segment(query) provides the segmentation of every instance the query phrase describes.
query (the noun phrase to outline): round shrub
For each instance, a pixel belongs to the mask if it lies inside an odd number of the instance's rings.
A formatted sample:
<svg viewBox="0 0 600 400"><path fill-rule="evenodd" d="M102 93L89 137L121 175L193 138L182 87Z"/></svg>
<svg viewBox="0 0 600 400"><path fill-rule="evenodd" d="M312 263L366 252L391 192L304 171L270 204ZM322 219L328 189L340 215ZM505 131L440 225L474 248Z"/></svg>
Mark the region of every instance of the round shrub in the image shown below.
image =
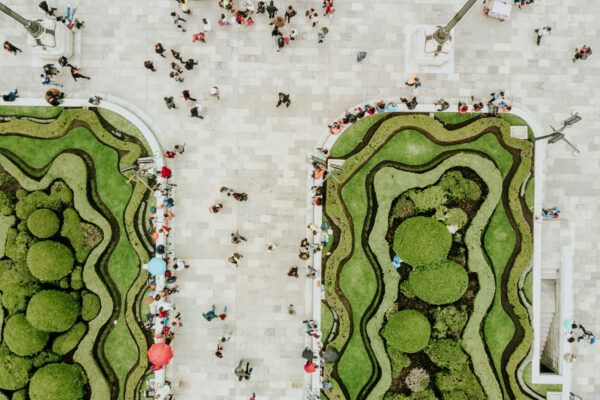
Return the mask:
<svg viewBox="0 0 600 400"><path fill-rule="evenodd" d="M82 298L82 319L85 321L90 321L96 317L100 311L101 307L101 302L99 297L93 293L89 292L84 292Z"/></svg>
<svg viewBox="0 0 600 400"><path fill-rule="evenodd" d="M445 260L452 244L452 238L445 225L437 220L427 217L420 216L409 218L402 222L395 232L393 248L396 254L407 263L414 266L433 264Z"/></svg>
<svg viewBox="0 0 600 400"><path fill-rule="evenodd" d="M83 387L84 383L81 370L75 366L63 363L49 364L36 371L31 380L29 387L29 395L31 400L78 400L83 399L84 393Z"/></svg>
<svg viewBox="0 0 600 400"><path fill-rule="evenodd" d="M446 261L438 265L416 268L410 274L409 279L409 283L416 296L428 303L438 305L452 303L462 297L466 290L468 285L468 275L464 268L460 265L452 261Z"/></svg>
<svg viewBox="0 0 600 400"><path fill-rule="evenodd" d="M463 368L468 362L467 357L462 348L459 342L449 339L444 339L442 340L434 341L427 347L425 351L433 363L442 368L455 369Z"/></svg>
<svg viewBox="0 0 600 400"><path fill-rule="evenodd" d="M60 221L54 212L48 209L38 209L29 215L27 222L27 226L30 232L35 236L43 239L48 238L54 235L58 232L60 225Z"/></svg>
<svg viewBox="0 0 600 400"><path fill-rule="evenodd" d="M22 389L16 392L13 392L11 400L27 400L28 398L26 389Z"/></svg>
<svg viewBox="0 0 600 400"><path fill-rule="evenodd" d="M399 351L409 353L414 353L424 349L429 340L431 331L430 323L423 314L415 310L403 310L389 317L383 331L383 336L386 340L388 345Z"/></svg>
<svg viewBox="0 0 600 400"><path fill-rule="evenodd" d="M42 281L55 281L60 279L67 275L73 270L74 258L70 249L64 245L60 243L52 241L42 241L31 246L27 255L27 263L32 275Z"/></svg>
<svg viewBox="0 0 600 400"><path fill-rule="evenodd" d="M31 362L25 358L14 355L9 352L7 348L3 346L0 349L0 389L11 390L17 390L26 386L29 380L29 371L31 368Z"/></svg>
<svg viewBox="0 0 600 400"><path fill-rule="evenodd" d="M23 314L16 314L9 318L4 329L4 341L12 352L21 356L28 356L39 352L44 348L49 338L48 333L37 330L29 323Z"/></svg>
<svg viewBox="0 0 600 400"><path fill-rule="evenodd" d="M79 343L87 331L86 323L80 322L72 327L65 333L57 337L54 341L52 345L52 351L59 355L64 355L68 353L74 349Z"/></svg>
<svg viewBox="0 0 600 400"><path fill-rule="evenodd" d="M458 228L462 228L468 221L468 217L466 213L462 209L458 208L452 208L446 211L444 216L444 220L447 225L453 226L457 226Z"/></svg>
<svg viewBox="0 0 600 400"><path fill-rule="evenodd" d="M29 302L26 314L27 319L32 326L40 330L48 332L63 332L69 329L76 321L80 313L80 307L78 302L74 297L67 293L55 290L44 290L34 295Z"/></svg>

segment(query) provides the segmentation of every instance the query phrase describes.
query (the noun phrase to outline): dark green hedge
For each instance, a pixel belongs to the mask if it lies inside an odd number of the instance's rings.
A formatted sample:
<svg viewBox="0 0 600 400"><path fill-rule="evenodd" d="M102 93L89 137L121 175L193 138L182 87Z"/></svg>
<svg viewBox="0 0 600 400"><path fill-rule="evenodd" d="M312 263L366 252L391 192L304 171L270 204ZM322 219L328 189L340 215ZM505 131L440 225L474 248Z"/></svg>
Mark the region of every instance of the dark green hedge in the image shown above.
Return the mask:
<svg viewBox="0 0 600 400"><path fill-rule="evenodd" d="M102 233L96 226L82 221L78 213L72 208L64 209L63 216L63 225L61 231L61 235L68 238L75 252L75 255L78 262L83 263L89 254L102 240Z"/></svg>
<svg viewBox="0 0 600 400"><path fill-rule="evenodd" d="M65 333L57 337L54 341L52 345L52 351L57 354L61 355L65 355L71 351L76 347L83 337L87 331L87 327L85 323L79 322L72 327Z"/></svg>
<svg viewBox="0 0 600 400"><path fill-rule="evenodd" d="M468 275L464 268L460 265L452 261L448 260L440 264L432 266L418 267L411 272L409 278L409 283L415 295L428 303L438 305L452 303L462 297L468 286Z"/></svg>
<svg viewBox="0 0 600 400"><path fill-rule="evenodd" d="M383 336L386 340L387 344L398 351L409 353L414 353L423 349L429 341L431 330L430 324L426 317L421 313L415 310L402 310L389 317L383 330Z"/></svg>
<svg viewBox="0 0 600 400"><path fill-rule="evenodd" d="M100 311L101 307L101 302L99 297L93 293L85 291L82 295L82 319L85 321L90 321L96 317Z"/></svg>
<svg viewBox="0 0 600 400"><path fill-rule="evenodd" d="M83 387L85 381L82 375L81 369L76 366L63 363L58 364L49 364L36 371L31 380L29 388L29 395L31 400L78 400L83 399L84 393Z"/></svg>
<svg viewBox="0 0 600 400"><path fill-rule="evenodd" d="M416 266L434 264L446 259L452 243L452 239L451 235L444 224L432 218L420 216L409 218L402 222L395 232L393 248L395 252L402 260L411 265Z"/></svg>
<svg viewBox="0 0 600 400"><path fill-rule="evenodd" d="M65 292L54 290L44 290L34 295L29 302L26 315L28 321L37 329L48 332L63 332L69 329L75 322L80 314L80 306L77 300L71 295Z"/></svg>
<svg viewBox="0 0 600 400"><path fill-rule="evenodd" d="M31 246L27 256L27 263L32 275L42 281L55 281L60 279L69 274L72 270L74 262L74 258L70 249L66 246L58 242L50 241L42 241Z"/></svg>
<svg viewBox="0 0 600 400"><path fill-rule="evenodd" d="M21 356L28 356L40 352L45 346L48 341L49 336L48 333L35 329L27 320L23 314L16 314L8 319L4 331L4 341L12 352Z"/></svg>
<svg viewBox="0 0 600 400"><path fill-rule="evenodd" d="M30 232L35 236L43 239L51 237L57 233L60 227L60 221L54 212L48 209L39 209L30 214L27 220L27 226Z"/></svg>
<svg viewBox="0 0 600 400"><path fill-rule="evenodd" d="M29 372L33 364L28 359L12 354L6 346L2 345L0 348L0 389L11 390L17 390L26 386L29 381Z"/></svg>

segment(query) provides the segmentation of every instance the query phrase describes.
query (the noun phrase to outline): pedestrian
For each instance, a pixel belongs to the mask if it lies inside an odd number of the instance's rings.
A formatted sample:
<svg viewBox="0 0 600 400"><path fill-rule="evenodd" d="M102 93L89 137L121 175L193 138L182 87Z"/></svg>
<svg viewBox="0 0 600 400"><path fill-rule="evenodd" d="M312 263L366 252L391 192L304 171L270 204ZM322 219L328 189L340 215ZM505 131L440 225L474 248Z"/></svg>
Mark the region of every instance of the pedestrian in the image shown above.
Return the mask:
<svg viewBox="0 0 600 400"><path fill-rule="evenodd" d="M228 258L228 262L234 267L236 267L238 266L240 261L243 256L242 254L235 252Z"/></svg>
<svg viewBox="0 0 600 400"><path fill-rule="evenodd" d="M325 37L329 31L327 27L322 27L321 32L317 33L318 43L323 43Z"/></svg>
<svg viewBox="0 0 600 400"><path fill-rule="evenodd" d="M185 143L183 144L178 144L174 146L174 151L180 153L178 154L183 154L185 150Z"/></svg>
<svg viewBox="0 0 600 400"><path fill-rule="evenodd" d="M233 193L233 195L232 195L235 200L242 202L242 201L246 201L248 200L248 196L247 193L239 193L235 192L237 193Z"/></svg>
<svg viewBox="0 0 600 400"><path fill-rule="evenodd" d="M468 111L468 106L467 104L460 101L458 103L458 111L460 114L464 114L465 113Z"/></svg>
<svg viewBox="0 0 600 400"><path fill-rule="evenodd" d="M184 65L186 70L190 71L193 70L194 66L198 64L198 61L197 61L193 59L188 59L185 63Z"/></svg>
<svg viewBox="0 0 600 400"><path fill-rule="evenodd" d="M76 82L77 80L77 78L81 78L85 79L90 80L91 78L87 76L81 74L80 69L81 68L76 67L71 65L70 69L71 75Z"/></svg>
<svg viewBox="0 0 600 400"><path fill-rule="evenodd" d="M305 347L305 348L302 352L301 356L308 361L310 361L314 360L318 358L314 353L309 347Z"/></svg>
<svg viewBox="0 0 600 400"><path fill-rule="evenodd" d="M409 100L405 98L401 98L401 101L406 105L409 110L414 110L418 104L416 97L413 97L409 102Z"/></svg>
<svg viewBox="0 0 600 400"><path fill-rule="evenodd" d="M246 0L245 2L246 8L246 12L249 14L253 14L255 11L255 6L253 1L251 0Z"/></svg>
<svg viewBox="0 0 600 400"><path fill-rule="evenodd" d="M181 67L177 63L173 62L171 62L171 66L172 70L176 71L178 73L183 73L183 71Z"/></svg>
<svg viewBox="0 0 600 400"><path fill-rule="evenodd" d="M205 109L206 108L202 105L197 103L194 107L190 109L190 117L202 119L204 119L204 116L202 115Z"/></svg>
<svg viewBox="0 0 600 400"><path fill-rule="evenodd" d="M227 306L224 306L224 308L223 312L218 315L218 317L220 320L224 320L226 319L228 315L227 310L228 310Z"/></svg>
<svg viewBox="0 0 600 400"><path fill-rule="evenodd" d="M184 63L184 61L181 56L181 54L173 49L171 49L171 53L174 58L182 63Z"/></svg>
<svg viewBox="0 0 600 400"><path fill-rule="evenodd" d="M312 362L312 360L309 360L305 363L304 368L305 372L310 373L314 373L318 367L315 363Z"/></svg>
<svg viewBox="0 0 600 400"><path fill-rule="evenodd" d="M189 90L183 90L182 92L182 96L185 101L197 101L197 99L192 97Z"/></svg>
<svg viewBox="0 0 600 400"><path fill-rule="evenodd" d="M223 186L223 187L220 188L220 193L225 193L228 197L235 193L235 190Z"/></svg>
<svg viewBox="0 0 600 400"><path fill-rule="evenodd" d="M178 28L182 30L182 32L185 32L186 31L182 23L186 22L186 20L184 19L175 12L171 12L170 15L172 18L173 22L176 26Z"/></svg>
<svg viewBox="0 0 600 400"><path fill-rule="evenodd" d="M224 349L221 343L218 343L217 346L217 350L215 352L215 356L218 358L223 358L223 351Z"/></svg>
<svg viewBox="0 0 600 400"><path fill-rule="evenodd" d="M245 369L242 367L244 360L240 360L239 365L235 368L234 372L240 382L244 379L248 380L250 379L253 368L250 367L250 363L248 362L246 363L246 367Z"/></svg>
<svg viewBox="0 0 600 400"><path fill-rule="evenodd" d="M214 304L211 307L211 309L205 313L202 314L202 315L206 320L210 322L213 319L217 317L217 313L216 315L215 310L216 308Z"/></svg>
<svg viewBox="0 0 600 400"><path fill-rule="evenodd" d="M17 55L17 52L22 52L22 50L18 48L8 41L5 41L3 45L4 49L9 52L14 53L12 54Z"/></svg>
<svg viewBox="0 0 600 400"><path fill-rule="evenodd" d="M267 251L270 252L271 252L277 248L277 244L272 242L268 242L267 245Z"/></svg>
<svg viewBox="0 0 600 400"><path fill-rule="evenodd" d="M267 13L268 11L268 15L269 19L273 19L275 16L278 10L275 6L273 1L270 1L269 5L266 8Z"/></svg>
<svg viewBox="0 0 600 400"><path fill-rule="evenodd" d="M239 234L239 231L234 232L236 233L231 233L231 240L232 244L239 244L243 241L247 241L247 239Z"/></svg>
<svg viewBox="0 0 600 400"><path fill-rule="evenodd" d="M206 44L205 35L203 32L199 32L192 35L192 42L194 43L199 41Z"/></svg>
<svg viewBox="0 0 600 400"><path fill-rule="evenodd" d="M170 97L164 97L164 100L166 105L168 109L175 109L176 107L173 96L168 96Z"/></svg>
<svg viewBox="0 0 600 400"><path fill-rule="evenodd" d="M576 355L573 353L565 353L563 358L567 363L571 363L576 360Z"/></svg>
<svg viewBox="0 0 600 400"><path fill-rule="evenodd" d="M286 107L289 107L291 103L290 95L280 92L278 94L278 102L275 107L279 107L280 105L285 103Z"/></svg>
<svg viewBox="0 0 600 400"><path fill-rule="evenodd" d="M541 42L542 37L546 34L550 34L551 32L551 27L547 26L539 28L538 28L533 31L535 32L537 37L536 42L537 46L539 46Z"/></svg>
<svg viewBox="0 0 600 400"><path fill-rule="evenodd" d="M71 66L71 65L68 61L68 60L65 56L61 56L58 60L59 65L62 67L64 67Z"/></svg>
<svg viewBox="0 0 600 400"><path fill-rule="evenodd" d="M449 107L449 103L445 100L442 98L441 98L434 103L436 107L436 111L440 112L443 111L447 110Z"/></svg>
<svg viewBox="0 0 600 400"><path fill-rule="evenodd" d="M296 16L297 14L297 12L293 9L292 5L289 5L288 9L286 10L285 17L288 23L290 23L292 17Z"/></svg>
<svg viewBox="0 0 600 400"><path fill-rule="evenodd" d="M574 56L572 61L574 62L579 59L584 60L588 58L592 53L592 49L589 47L585 45L582 46L582 47L578 49L576 47L576 52Z"/></svg>
<svg viewBox="0 0 600 400"><path fill-rule="evenodd" d="M219 339L221 343L225 343L229 341L231 337L232 331L229 329L228 329L227 325L225 325L222 331L222 333L220 339Z"/></svg>
<svg viewBox="0 0 600 400"><path fill-rule="evenodd" d="M92 105L97 106L99 106L102 99L100 96L96 95L94 96L89 98L88 102Z"/></svg>
<svg viewBox="0 0 600 400"><path fill-rule="evenodd" d="M366 58L367 54L367 52L363 51L359 51L357 55L357 62L361 62Z"/></svg>
<svg viewBox="0 0 600 400"><path fill-rule="evenodd" d="M289 37L291 41L295 41L296 40L298 36L298 32L297 30L292 28L290 32L290 37Z"/></svg>
<svg viewBox="0 0 600 400"><path fill-rule="evenodd" d="M290 304L288 307L288 314L291 315L295 315L296 313L295 309L293 304Z"/></svg>
<svg viewBox="0 0 600 400"><path fill-rule="evenodd" d="M256 398L255 393L252 393L252 396L248 399L251 400L256 400Z"/></svg>
<svg viewBox="0 0 600 400"><path fill-rule="evenodd" d="M222 27L226 26L231 25L231 22L226 18L225 14L221 14L221 18L217 21L218 25Z"/></svg>
<svg viewBox="0 0 600 400"><path fill-rule="evenodd" d="M43 74L40 75L41 79L41 83L44 85L51 85L61 87L63 87L63 85L52 80L52 79L50 76Z"/></svg>
<svg viewBox="0 0 600 400"><path fill-rule="evenodd" d="M210 88L209 91L210 96L215 97L218 99L220 99L220 92L218 87L216 86L214 86Z"/></svg>
<svg viewBox="0 0 600 400"><path fill-rule="evenodd" d="M153 72L156 72L156 70L152 61L145 61L144 63L144 67L149 70Z"/></svg>
<svg viewBox="0 0 600 400"><path fill-rule="evenodd" d="M205 18L202 19L203 27L203 32L208 32L212 31L212 26L211 22L207 19Z"/></svg>
<svg viewBox="0 0 600 400"><path fill-rule="evenodd" d="M318 13L315 11L309 19L312 21L312 26L313 28L318 24L319 20Z"/></svg>
<svg viewBox="0 0 600 400"><path fill-rule="evenodd" d="M53 77L61 72L53 65L55 64L45 64L43 67L44 73L45 75Z"/></svg>
<svg viewBox="0 0 600 400"><path fill-rule="evenodd" d="M180 74L176 71L171 71L169 74L170 77L175 81L181 83L184 81L184 78L180 76Z"/></svg>
<svg viewBox="0 0 600 400"><path fill-rule="evenodd" d="M291 277L299 278L298 269L297 265L289 268L287 275Z"/></svg>
<svg viewBox="0 0 600 400"><path fill-rule="evenodd" d="M3 101L7 102L11 102L15 101L18 96L18 91L16 88L14 91L7 93L9 94L2 95L2 97Z"/></svg>
<svg viewBox="0 0 600 400"><path fill-rule="evenodd" d="M39 3L39 8L41 8L47 15L52 16L56 16L54 12L58 9L54 7L50 7L46 1L43 1Z"/></svg>
<svg viewBox="0 0 600 400"><path fill-rule="evenodd" d="M330 15L330 18L333 17L335 10L333 6L333 1L329 0L325 0L326 5L325 10L324 16Z"/></svg>
<svg viewBox="0 0 600 400"><path fill-rule="evenodd" d="M415 89L418 89L422 84L417 76L418 75L412 75L409 79L409 80L405 82L405 85L412 87Z"/></svg>
<svg viewBox="0 0 600 400"><path fill-rule="evenodd" d="M177 154L178 153L176 153L172 151L166 151L165 153L165 157L171 159L175 158ZM166 100L166 97L165 98Z"/></svg>
<svg viewBox="0 0 600 400"><path fill-rule="evenodd" d="M189 8L187 0L177 0L179 4L179 6L182 12L188 15L191 15L191 11Z"/></svg>
<svg viewBox="0 0 600 400"><path fill-rule="evenodd" d="M164 54L166 50L162 45L161 43L156 43L155 46L155 53L159 54L161 57L166 58L166 57Z"/></svg>
<svg viewBox="0 0 600 400"><path fill-rule="evenodd" d="M174 270L180 270L189 268L189 264L187 264L184 260L176 258L174 258L173 261L173 266Z"/></svg>

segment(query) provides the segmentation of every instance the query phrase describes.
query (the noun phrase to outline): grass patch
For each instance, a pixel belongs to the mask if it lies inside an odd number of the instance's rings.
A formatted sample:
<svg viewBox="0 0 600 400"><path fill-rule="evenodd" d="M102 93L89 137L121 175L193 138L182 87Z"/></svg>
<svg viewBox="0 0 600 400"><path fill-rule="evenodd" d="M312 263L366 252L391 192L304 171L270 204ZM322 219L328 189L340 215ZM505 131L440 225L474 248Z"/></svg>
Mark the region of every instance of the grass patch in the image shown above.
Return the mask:
<svg viewBox="0 0 600 400"><path fill-rule="evenodd" d="M0 106L0 116L8 116L31 117L43 119L50 119L57 118L63 111L62 107L31 106L6 106L2 105L4 106Z"/></svg>
<svg viewBox="0 0 600 400"><path fill-rule="evenodd" d="M330 151L331 158L342 158L360 145L369 128L388 115L385 113L378 113L364 118L347 128L335 142Z"/></svg>
<svg viewBox="0 0 600 400"><path fill-rule="evenodd" d="M436 112L434 115L440 122L446 125L452 125L466 122L482 114L477 113L468 113L460 114L462 113L444 112Z"/></svg>
<svg viewBox="0 0 600 400"><path fill-rule="evenodd" d="M532 175L527 182L525 189L524 196L525 203L527 207L530 211L533 211L534 207L534 189L535 191L534 182L534 178Z"/></svg>

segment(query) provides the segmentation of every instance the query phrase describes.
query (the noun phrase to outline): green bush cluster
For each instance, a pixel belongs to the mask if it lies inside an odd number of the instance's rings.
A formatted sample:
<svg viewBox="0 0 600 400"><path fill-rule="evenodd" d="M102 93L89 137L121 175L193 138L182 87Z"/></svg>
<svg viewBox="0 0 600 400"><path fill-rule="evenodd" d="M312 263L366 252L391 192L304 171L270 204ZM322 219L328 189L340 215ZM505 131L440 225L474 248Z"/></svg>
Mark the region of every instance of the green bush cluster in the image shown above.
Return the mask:
<svg viewBox="0 0 600 400"><path fill-rule="evenodd" d="M430 266L415 267L409 276L409 283L416 296L428 303L438 305L452 303L461 298L468 286L468 274L462 266L452 261L447 260L439 264Z"/></svg>
<svg viewBox="0 0 600 400"><path fill-rule="evenodd" d="M56 290L44 290L37 293L30 299L26 313L27 319L33 327L46 332L63 332L69 329L75 322L80 314L80 307L76 298L70 294Z"/></svg>
<svg viewBox="0 0 600 400"><path fill-rule="evenodd" d="M447 193L449 200L456 202L459 202L467 200L476 201L480 199L482 194L479 185L472 180L463 177L460 171L454 170L445 173L440 180L439 186Z"/></svg>
<svg viewBox="0 0 600 400"><path fill-rule="evenodd" d="M399 351L407 353L414 353L423 349L429 341L431 330L430 324L426 317L421 313L415 310L402 310L388 318L383 331L383 336L389 346Z"/></svg>
<svg viewBox="0 0 600 400"><path fill-rule="evenodd" d="M66 208L63 213L63 226L61 231L61 235L68 238L74 250L77 261L81 263L85 260L94 247L95 247L101 242L102 238L101 232L96 226L82 221L78 213L73 208Z"/></svg>
<svg viewBox="0 0 600 400"><path fill-rule="evenodd" d="M58 242L50 241L42 241L32 245L27 255L27 264L33 276L43 282L54 281L58 280L66 276L72 271L74 260L71 250L66 246Z"/></svg>
<svg viewBox="0 0 600 400"><path fill-rule="evenodd" d="M32 367L32 362L26 358L15 355L10 352L7 346L3 344L4 345L0 345L0 389L9 390L17 390L26 386L29 381L29 372Z"/></svg>
<svg viewBox="0 0 600 400"><path fill-rule="evenodd" d="M412 393L411 395L406 395L399 393L390 392L386 393L384 399L387 400L440 400L436 396L433 390L427 388L426 390L419 392Z"/></svg>
<svg viewBox="0 0 600 400"><path fill-rule="evenodd" d="M392 212L392 216L396 218L404 219L409 217L413 215L415 211L415 204L406 194L402 194L396 203Z"/></svg>
<svg viewBox="0 0 600 400"><path fill-rule="evenodd" d="M0 260L0 290L2 293L2 305L8 310L9 314L14 314L22 312L26 309L27 299L39 290L39 284L31 274L29 270L24 264L18 263L12 260L5 260Z"/></svg>
<svg viewBox="0 0 600 400"><path fill-rule="evenodd" d="M60 227L60 220L52 210L42 208L36 210L30 214L27 220L27 227L32 234L37 237L43 239L51 237L57 233Z"/></svg>
<svg viewBox="0 0 600 400"><path fill-rule="evenodd" d="M23 190L18 191L17 194L18 201L15 207L15 211L18 218L22 220L27 220L30 215L37 209L49 209L55 211L59 211L62 206L72 204L73 194L70 188L63 181L55 181L50 189L50 194L47 194L41 191L36 191L29 193Z"/></svg>
<svg viewBox="0 0 600 400"><path fill-rule="evenodd" d="M9 349L14 353L21 356L27 356L35 354L39 352L45 347L49 337L48 333L39 330L33 327L27 320L23 314L17 314L12 316L7 320L4 332L4 340Z"/></svg>
<svg viewBox="0 0 600 400"><path fill-rule="evenodd" d="M436 185L420 190L412 190L407 194L414 204L415 210L419 213L424 213L431 210L435 210L444 205L448 199L447 193L440 185Z"/></svg>
<svg viewBox="0 0 600 400"><path fill-rule="evenodd" d="M11 195L9 191L0 191L0 215L4 216L8 216L13 214L15 205L14 204L14 200Z"/></svg>
<svg viewBox="0 0 600 400"><path fill-rule="evenodd" d="M458 226L459 229L466 225L468 221L468 217L466 213L462 209L458 208L453 208L445 210L443 214L442 219L447 225L452 226Z"/></svg>
<svg viewBox="0 0 600 400"><path fill-rule="evenodd" d="M86 291L82 293L82 308L81 312L83 321L91 321L97 316L100 311L101 307L101 302L99 297L93 293Z"/></svg>
<svg viewBox="0 0 600 400"><path fill-rule="evenodd" d="M79 400L84 398L84 390L85 378L83 377L81 369L76 366L63 363L57 363L53 364L49 364L37 370L31 379L29 387L29 395L31 400Z"/></svg>
<svg viewBox="0 0 600 400"><path fill-rule="evenodd" d="M52 345L52 351L59 355L64 355L68 353L74 349L78 344L81 340L87 331L87 327L85 323L79 322L72 326L68 331L61 335L55 338Z"/></svg>
<svg viewBox="0 0 600 400"><path fill-rule="evenodd" d="M433 330L435 338L442 339L451 336L456 338L460 337L465 326L468 320L468 313L464 306L458 307L451 305L444 307L437 307L432 313L434 320Z"/></svg>
<svg viewBox="0 0 600 400"><path fill-rule="evenodd" d="M427 217L420 216L409 218L402 222L395 232L393 247L395 253L403 260L407 263L413 266L418 266L434 264L446 259L452 243L452 237L445 225L434 219Z"/></svg>

